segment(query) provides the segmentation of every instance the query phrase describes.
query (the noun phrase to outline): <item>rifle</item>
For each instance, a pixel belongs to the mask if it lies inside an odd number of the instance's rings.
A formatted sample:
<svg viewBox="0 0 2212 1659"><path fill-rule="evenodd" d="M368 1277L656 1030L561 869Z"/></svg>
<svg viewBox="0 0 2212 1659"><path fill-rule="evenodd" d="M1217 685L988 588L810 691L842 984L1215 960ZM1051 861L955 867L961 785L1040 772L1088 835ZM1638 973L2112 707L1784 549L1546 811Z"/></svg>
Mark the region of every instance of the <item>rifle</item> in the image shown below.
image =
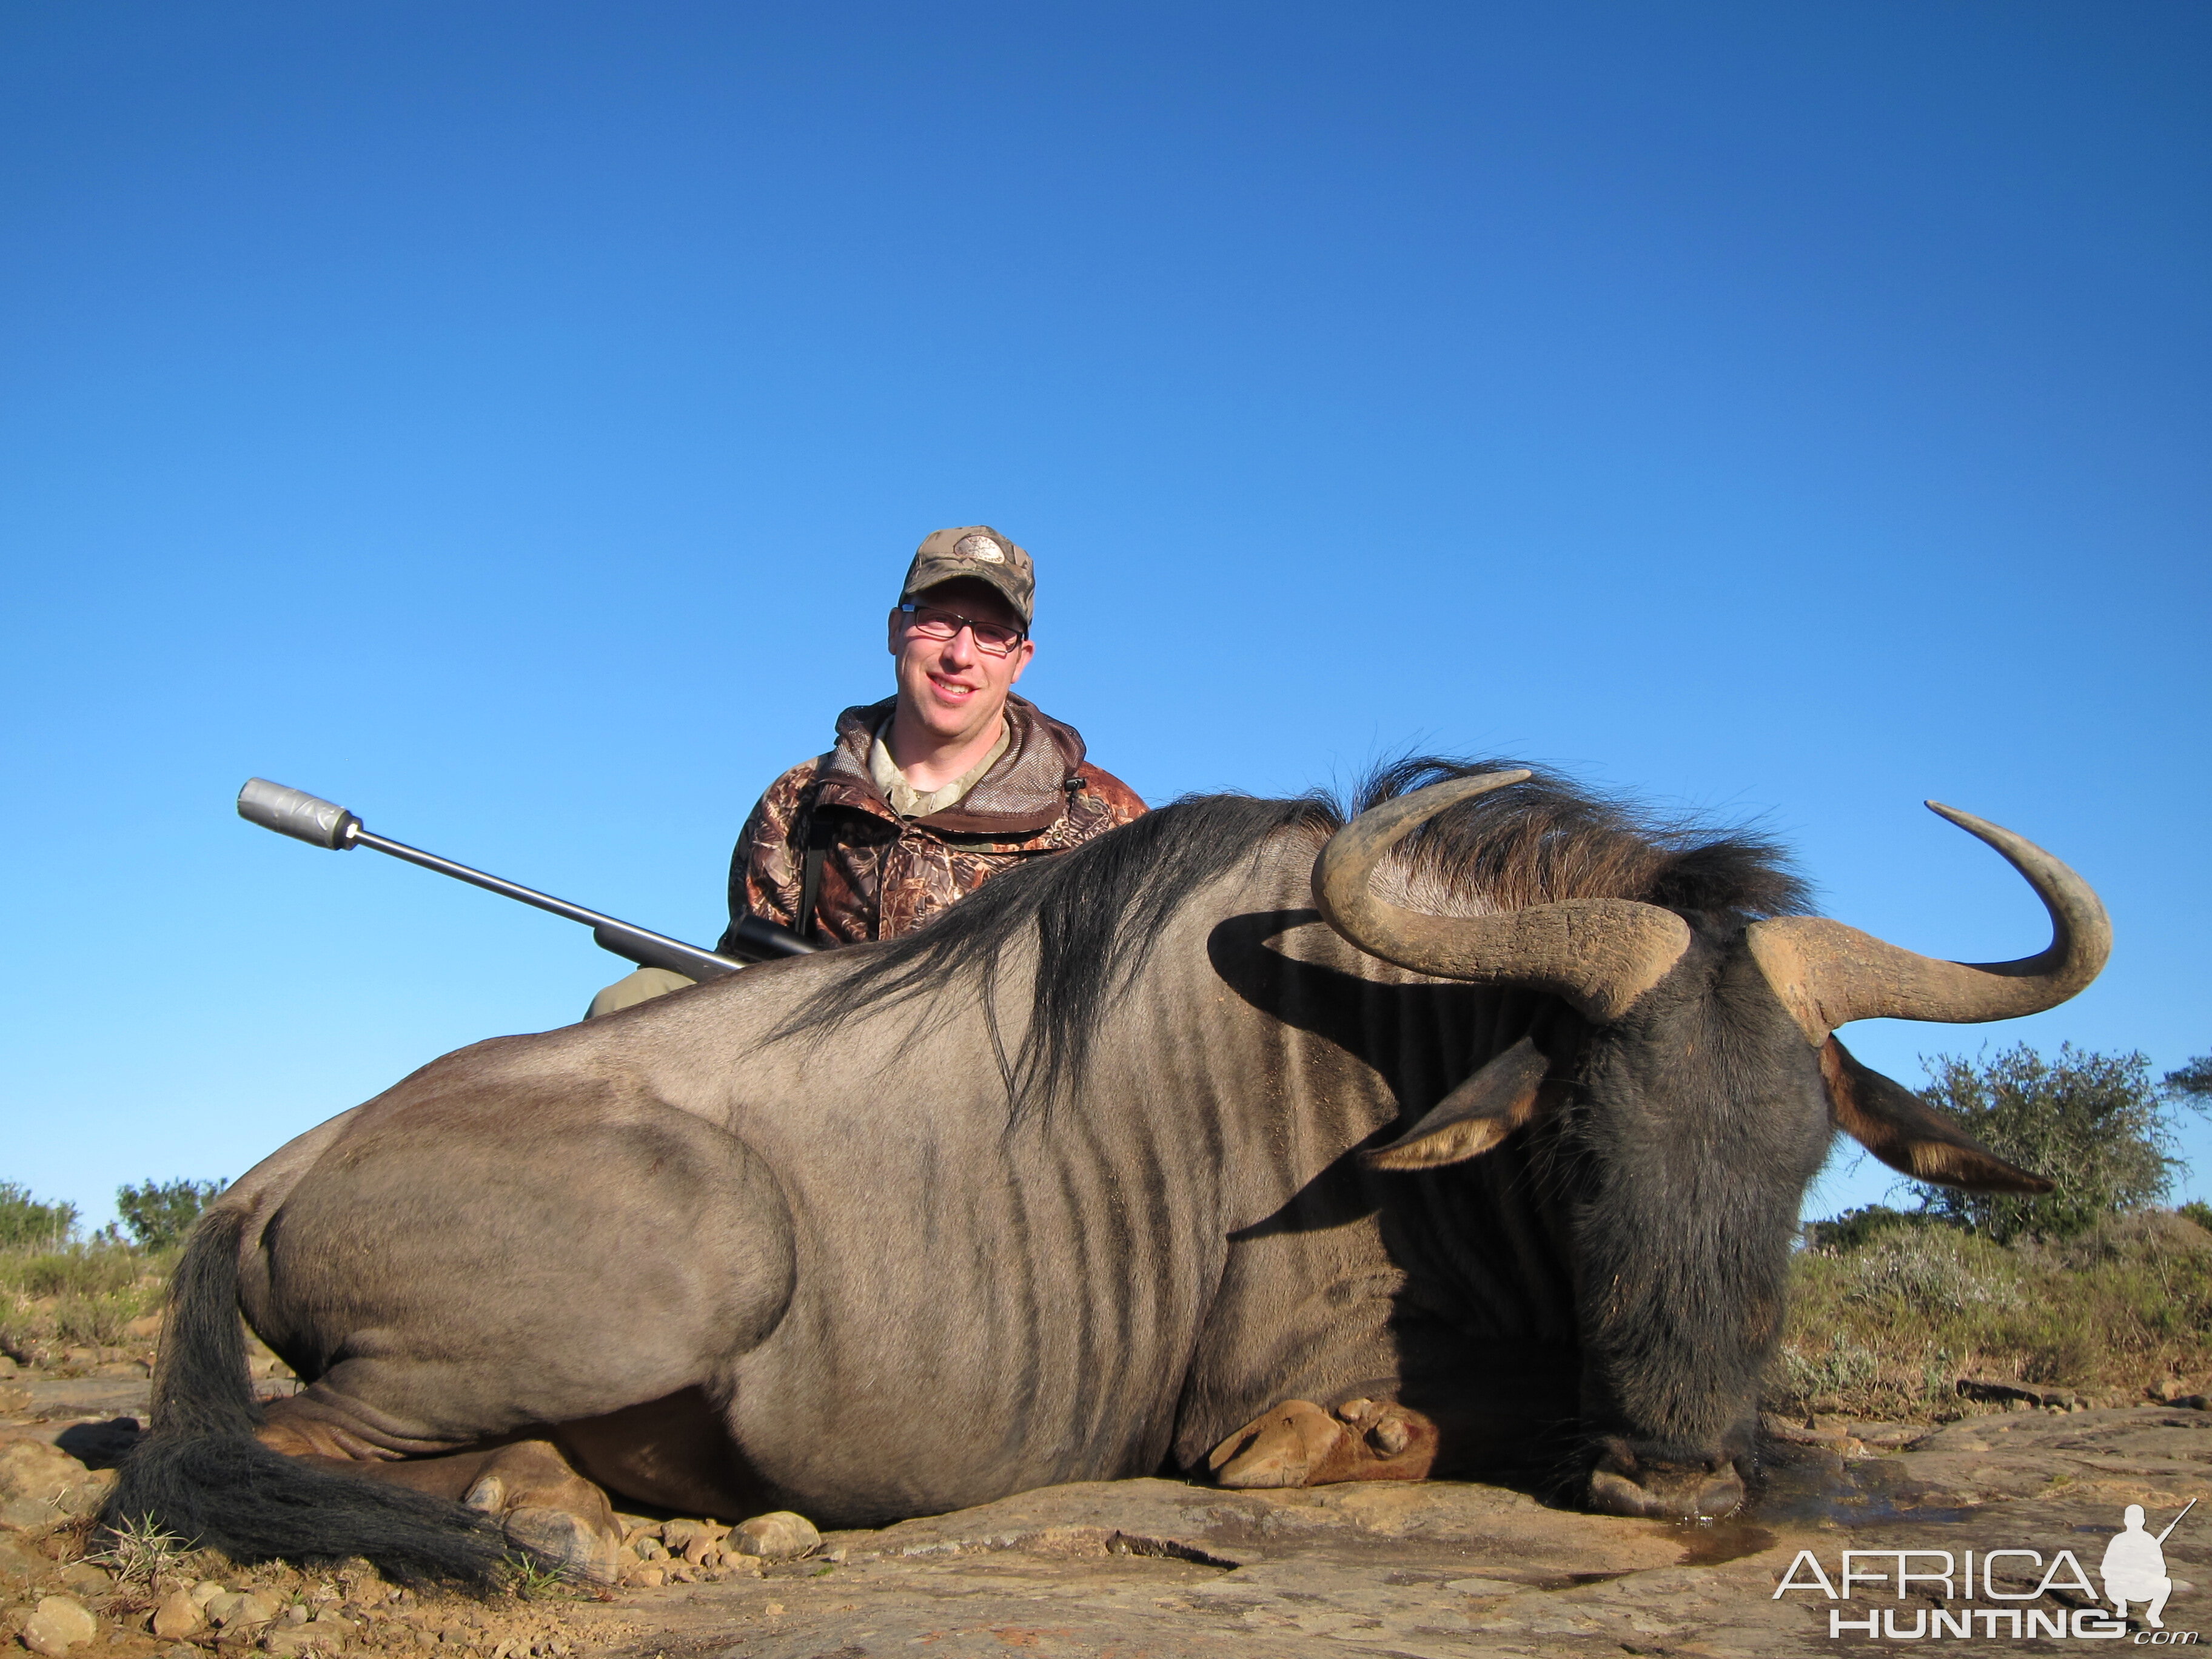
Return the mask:
<svg viewBox="0 0 2212 1659"><path fill-rule="evenodd" d="M660 968L702 981L738 971L750 962L812 952L817 948L788 930L750 916L739 918L733 930L736 942L747 954L744 961L696 947L366 830L356 816L335 804L261 778L252 778L242 787L236 804L240 816L263 827L319 847L343 852L363 846L592 927L594 943L613 954L643 966Z"/></svg>

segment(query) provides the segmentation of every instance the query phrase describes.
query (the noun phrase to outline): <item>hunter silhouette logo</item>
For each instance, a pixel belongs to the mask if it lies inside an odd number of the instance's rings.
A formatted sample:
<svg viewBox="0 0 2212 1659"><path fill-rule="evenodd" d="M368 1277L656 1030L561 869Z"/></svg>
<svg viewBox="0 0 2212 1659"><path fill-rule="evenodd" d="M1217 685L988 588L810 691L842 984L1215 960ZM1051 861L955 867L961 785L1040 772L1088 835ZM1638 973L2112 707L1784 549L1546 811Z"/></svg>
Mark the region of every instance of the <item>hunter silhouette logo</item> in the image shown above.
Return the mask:
<svg viewBox="0 0 2212 1659"><path fill-rule="evenodd" d="M2162 1616L2169 1597L2194 1587L2167 1574L2162 1546L2198 1501L2193 1498L2158 1534L2146 1530L2144 1506L2130 1504L2098 1564L2106 1610L2081 1560L2071 1548L2050 1553L2025 1547L1954 1552L1929 1548L1844 1550L1832 1577L1812 1549L1800 1549L1772 1595L1778 1601L1791 1591L1814 1591L1834 1603L1924 1598L1921 1607L1830 1607L1829 1637L1856 1634L1876 1640L2066 1638L2113 1641L2129 1637L2129 1607L2140 1604L2143 1627L2132 1634L2135 1645L2194 1645L2197 1632L2166 1630Z"/></svg>
<svg viewBox="0 0 2212 1659"><path fill-rule="evenodd" d="M2124 1529L2108 1543L2100 1567L2107 1600L2112 1603L2117 1619L2126 1619L2129 1601L2145 1601L2144 1621L2154 1629L2164 1629L2161 1613L2175 1584L2166 1574L2162 1544L2197 1502L2194 1498L2155 1538L2144 1530L2145 1511L2141 1504L2128 1504L2124 1513Z"/></svg>

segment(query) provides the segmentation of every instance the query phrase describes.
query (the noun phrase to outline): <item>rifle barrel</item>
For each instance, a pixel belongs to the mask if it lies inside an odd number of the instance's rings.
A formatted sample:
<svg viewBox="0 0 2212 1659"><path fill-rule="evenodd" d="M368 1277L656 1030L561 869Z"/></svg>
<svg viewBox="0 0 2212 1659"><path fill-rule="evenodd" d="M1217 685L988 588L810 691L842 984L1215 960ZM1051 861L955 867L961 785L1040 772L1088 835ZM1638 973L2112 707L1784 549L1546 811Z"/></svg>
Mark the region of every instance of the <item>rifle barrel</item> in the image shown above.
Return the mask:
<svg viewBox="0 0 2212 1659"><path fill-rule="evenodd" d="M340 806L257 777L247 781L237 800L240 815L262 826L320 847L342 852L361 845L591 927L595 943L612 953L643 965L664 968L696 980L716 978L739 970L746 963L677 940L365 830L357 817ZM739 940L763 957L811 953L817 948L787 930L745 916L734 929Z"/></svg>
<svg viewBox="0 0 2212 1659"><path fill-rule="evenodd" d="M666 968L698 980L720 977L739 969L744 963L675 939L367 830L355 824L346 832L345 845L361 845L592 927L595 942L616 954L647 965ZM652 952L651 957L636 954L641 947Z"/></svg>

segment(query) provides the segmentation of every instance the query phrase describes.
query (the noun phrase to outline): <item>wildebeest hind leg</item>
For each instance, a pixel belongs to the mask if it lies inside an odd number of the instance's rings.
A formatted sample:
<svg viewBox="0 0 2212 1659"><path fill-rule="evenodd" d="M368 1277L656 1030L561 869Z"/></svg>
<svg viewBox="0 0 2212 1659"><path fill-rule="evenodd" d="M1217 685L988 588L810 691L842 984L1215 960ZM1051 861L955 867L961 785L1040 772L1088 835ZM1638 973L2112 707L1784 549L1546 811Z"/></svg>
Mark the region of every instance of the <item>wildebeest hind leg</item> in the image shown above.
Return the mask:
<svg viewBox="0 0 2212 1659"><path fill-rule="evenodd" d="M443 1455L410 1458L351 1457L295 1453L309 1465L331 1473L379 1481L457 1501L500 1520L509 1540L581 1577L608 1583L617 1576L623 1530L604 1490L576 1472L553 1443L535 1437ZM282 1413L277 1414L275 1434L263 1434L264 1443L289 1449Z"/></svg>
<svg viewBox="0 0 2212 1659"><path fill-rule="evenodd" d="M584 1577L606 1583L616 1577L623 1530L604 1490L576 1472L553 1444L543 1439L514 1443L494 1454L461 1498L471 1507L501 1518L508 1538Z"/></svg>
<svg viewBox="0 0 2212 1659"><path fill-rule="evenodd" d="M585 1568L605 1553L612 1512L579 1469L635 1498L629 1468L650 1461L609 1455L603 1441L650 1438L652 1402L726 1389L730 1368L782 1317L793 1274L790 1222L777 1185L751 1149L715 1126L648 1102L622 1103L582 1096L403 1110L364 1127L304 1174L258 1232L242 1237L239 1298L252 1328L312 1383L301 1395L271 1407L260 1437L276 1451L337 1458L381 1480L436 1480L446 1492L456 1477L397 1472L509 1443L542 1446L479 1471L500 1478L471 1501L507 1517L513 1534L544 1516L569 1515L577 1526L554 1554ZM726 1430L673 1459L696 1467L729 1460ZM614 1431L567 1443L567 1430L605 1419ZM475 1476L448 1494L466 1500Z"/></svg>

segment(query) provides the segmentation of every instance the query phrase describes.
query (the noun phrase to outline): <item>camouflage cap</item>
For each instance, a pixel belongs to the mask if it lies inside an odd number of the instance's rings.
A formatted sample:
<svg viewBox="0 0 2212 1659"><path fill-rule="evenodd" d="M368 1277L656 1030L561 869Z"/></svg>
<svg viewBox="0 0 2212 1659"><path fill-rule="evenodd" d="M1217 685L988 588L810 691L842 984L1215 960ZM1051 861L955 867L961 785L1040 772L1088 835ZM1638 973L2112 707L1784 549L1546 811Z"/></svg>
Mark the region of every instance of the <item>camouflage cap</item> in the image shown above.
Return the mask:
<svg viewBox="0 0 2212 1659"><path fill-rule="evenodd" d="M965 578L982 581L1003 595L1027 629L1033 617L1034 569L1029 552L985 525L939 529L921 543L901 589L901 601L940 584Z"/></svg>

